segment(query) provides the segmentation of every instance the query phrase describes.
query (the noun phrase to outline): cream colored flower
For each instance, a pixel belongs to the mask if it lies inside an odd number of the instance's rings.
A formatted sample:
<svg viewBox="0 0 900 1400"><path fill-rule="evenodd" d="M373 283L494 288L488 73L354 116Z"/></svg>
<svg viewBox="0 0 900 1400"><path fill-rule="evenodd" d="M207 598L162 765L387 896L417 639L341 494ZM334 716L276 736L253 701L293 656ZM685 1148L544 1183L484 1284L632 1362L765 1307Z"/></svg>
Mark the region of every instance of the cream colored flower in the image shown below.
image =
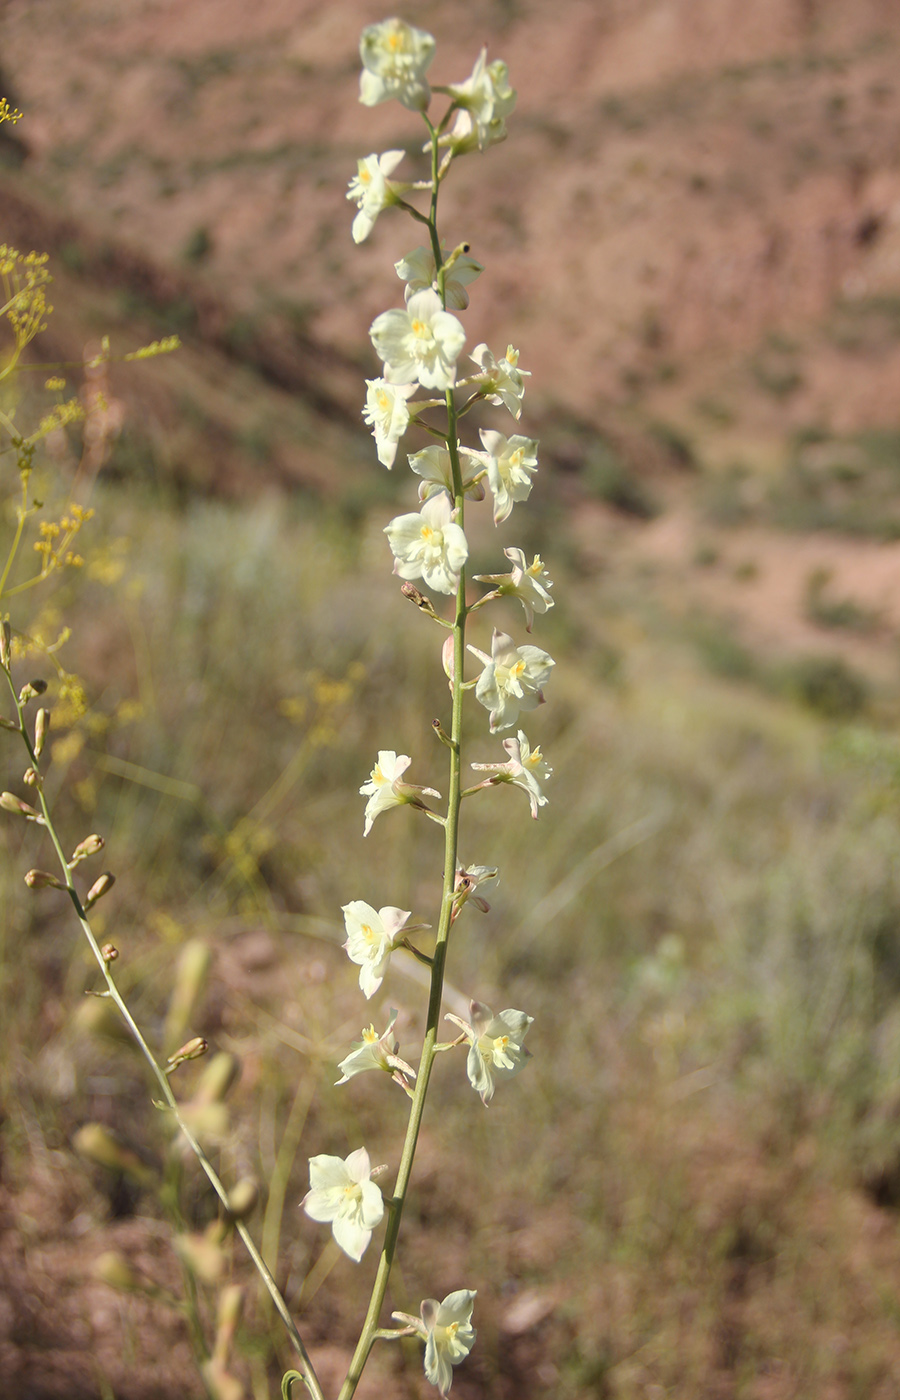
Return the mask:
<svg viewBox="0 0 900 1400"><path fill-rule="evenodd" d="M370 336L377 353L385 365L385 376L390 382L398 384L418 382L424 387L445 390L453 386L456 375L456 364L465 342L465 334L459 319L443 309L438 294L429 288L412 295L405 309L392 309L377 316L370 329Z"/></svg>
<svg viewBox="0 0 900 1400"><path fill-rule="evenodd" d="M469 1042L470 1047L467 1062L467 1075L472 1086L480 1095L485 1107L494 1096L496 1081L513 1077L522 1069L532 1056L522 1043L534 1018L514 1009L507 1009L495 1016L490 1007L473 1000L470 1004L470 1023L449 1013L446 1018L460 1027Z"/></svg>
<svg viewBox="0 0 900 1400"><path fill-rule="evenodd" d="M495 405L505 405L516 421L521 417L523 396L525 391L524 377L531 377L531 372L518 369L519 351L509 344L505 355L499 362L495 360L486 343L480 343L473 351L470 357L480 368L481 393L487 401Z"/></svg>
<svg viewBox="0 0 900 1400"><path fill-rule="evenodd" d="M368 237L380 212L395 202L411 186L388 181L387 177L391 174L405 154L403 150L391 150L380 155L372 154L358 162L357 174L349 183L346 199L357 202L359 210L353 222L352 231L354 242L360 243Z"/></svg>
<svg viewBox="0 0 900 1400"><path fill-rule="evenodd" d="M482 150L506 138L506 119L514 110L517 93L509 86L507 64L499 60L487 63L487 48L482 48L470 77L462 83L440 89L449 94L460 109L453 126L444 141L450 145L455 155L476 149Z"/></svg>
<svg viewBox="0 0 900 1400"><path fill-rule="evenodd" d="M405 282L405 297L407 301L418 291L428 289L438 290L436 266L433 251L428 247L420 246L395 263L395 269L401 280ZM445 294L447 306L457 310L465 310L469 303L469 297L465 287L477 278L484 269L483 265L470 255L464 253L455 258L445 276Z"/></svg>
<svg viewBox="0 0 900 1400"><path fill-rule="evenodd" d="M555 663L551 657L541 649L528 645L516 647L511 637L494 629L492 641L492 652L490 656L470 645L468 649L486 664L476 684L476 697L490 712L490 727L492 732L512 727L521 711L534 709L544 701L542 687Z"/></svg>
<svg viewBox="0 0 900 1400"><path fill-rule="evenodd" d="M407 401L416 391L416 384L393 385L382 378L367 381L367 405L362 411L364 419L372 428L372 434L375 438L378 460L390 470L395 460L398 444L409 424L410 414Z"/></svg>
<svg viewBox="0 0 900 1400"><path fill-rule="evenodd" d="M422 578L428 587L445 594L455 593L459 583L460 572L468 556L468 546L464 532L452 519L452 505L445 492L424 502L421 512L405 514L394 519L384 530L395 558L394 573L405 580Z"/></svg>
<svg viewBox="0 0 900 1400"><path fill-rule="evenodd" d="M360 56L365 69L360 77L360 102L370 107L394 98L411 110L424 110L429 104L431 93L424 75L433 59L435 44L434 37L396 17L364 27L360 42Z"/></svg>
<svg viewBox="0 0 900 1400"><path fill-rule="evenodd" d="M532 817L537 820L539 807L547 804L548 798L544 795L541 784L549 779L553 771L545 761L540 747L532 750L523 731L519 729L517 738L508 738L503 741L503 746L509 756L509 762L502 764L472 763L472 769L489 772L493 775L484 785L493 785L504 782L521 787L529 797Z"/></svg>
<svg viewBox="0 0 900 1400"><path fill-rule="evenodd" d="M347 935L344 947L351 961L360 967L359 985L367 999L374 995L383 981L397 937L410 917L410 912L391 906L386 906L377 911L365 901L355 900L342 907Z"/></svg>
<svg viewBox="0 0 900 1400"><path fill-rule="evenodd" d="M419 1335L425 1342L424 1368L427 1379L437 1387L442 1397L446 1397L452 1385L452 1368L460 1363L472 1351L477 1335L471 1323L476 1290L459 1290L447 1296L440 1303L434 1299L424 1299L420 1306L420 1317L394 1311L393 1318L407 1325L409 1333Z"/></svg>
<svg viewBox="0 0 900 1400"><path fill-rule="evenodd" d="M387 1029L379 1035L373 1025L363 1029L361 1041L355 1044L350 1054L337 1066L342 1072L342 1078L335 1083L342 1085L358 1074L371 1070L380 1070L389 1074L407 1093L411 1093L411 1086L416 1077L416 1071L398 1056L399 1043L392 1032L398 1013L392 1009Z"/></svg>
<svg viewBox="0 0 900 1400"><path fill-rule="evenodd" d="M514 503L522 502L529 496L533 484L532 477L537 468L537 441L518 435L510 437L495 431L481 430L480 435L485 451L477 454L486 467L488 480L494 499L493 517L495 525L504 522L511 513Z"/></svg>
<svg viewBox="0 0 900 1400"><path fill-rule="evenodd" d="M365 823L364 836L368 835L375 820L382 812L399 805L409 804L427 810L421 799L426 795L440 797L440 793L433 789L406 783L401 778L411 762L410 756L397 755L394 751L379 751L376 764L371 772L369 782L360 787L360 794L369 797L365 813Z"/></svg>
<svg viewBox="0 0 900 1400"><path fill-rule="evenodd" d="M344 1160L323 1154L310 1159L310 1189L301 1204L306 1214L316 1222L331 1223L335 1241L350 1258L359 1263L370 1241L373 1229L383 1219L384 1207L381 1190L372 1180L369 1156L365 1148L360 1148Z"/></svg>
<svg viewBox="0 0 900 1400"><path fill-rule="evenodd" d="M526 565L524 551L514 547L503 550L513 567L507 575L475 575L475 580L493 584L495 589L481 600L482 604L490 598L505 596L516 597L521 601L526 615L526 630L531 633L533 625L535 612L545 613L555 604L548 591L553 585L540 557L535 555L531 565Z"/></svg>

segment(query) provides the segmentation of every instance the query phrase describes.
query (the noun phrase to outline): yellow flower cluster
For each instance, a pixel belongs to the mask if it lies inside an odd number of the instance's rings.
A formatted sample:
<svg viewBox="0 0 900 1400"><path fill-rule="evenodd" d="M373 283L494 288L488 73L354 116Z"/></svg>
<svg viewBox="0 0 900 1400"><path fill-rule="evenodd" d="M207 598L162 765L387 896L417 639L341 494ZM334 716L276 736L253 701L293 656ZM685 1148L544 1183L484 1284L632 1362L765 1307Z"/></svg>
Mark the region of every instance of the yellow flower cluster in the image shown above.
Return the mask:
<svg viewBox="0 0 900 1400"><path fill-rule="evenodd" d="M81 567L84 562L82 557L72 551L69 547L83 525L92 518L95 511L71 504L68 514L64 515L59 522L50 521L42 522L39 527L40 538L32 547L42 557L41 577L45 577L54 570L70 567Z"/></svg>
<svg viewBox="0 0 900 1400"><path fill-rule="evenodd" d="M0 243L0 280L4 300L0 313L6 316L13 330L17 355L35 336L46 328L47 320L53 309L46 300L45 288L52 280L47 268L48 254L33 252L24 255L10 245Z"/></svg>

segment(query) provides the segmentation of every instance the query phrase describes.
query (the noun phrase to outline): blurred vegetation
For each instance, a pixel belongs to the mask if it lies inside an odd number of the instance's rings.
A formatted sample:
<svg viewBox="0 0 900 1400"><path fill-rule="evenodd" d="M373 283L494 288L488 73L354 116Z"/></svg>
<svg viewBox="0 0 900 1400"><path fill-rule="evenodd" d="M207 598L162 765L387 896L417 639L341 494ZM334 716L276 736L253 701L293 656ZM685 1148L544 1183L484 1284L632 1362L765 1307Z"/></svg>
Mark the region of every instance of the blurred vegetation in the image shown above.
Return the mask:
<svg viewBox="0 0 900 1400"><path fill-rule="evenodd" d="M550 703L529 726L556 770L539 824L513 789L483 793L464 809L464 859L499 864L502 877L488 917L469 907L454 936L449 995L526 1008L535 1016L533 1066L484 1112L452 1055L439 1064L393 1308L479 1277L479 1347L454 1380L461 1395L645 1396L732 1393L766 1369L778 1395L875 1394L897 1374L896 1259L879 1247L872 1222L900 1203L898 869L900 742L870 721L852 675L837 661L805 662L777 684L745 686L760 663L721 638L704 642L714 675L698 665L696 642L602 576L588 578L561 535L555 609L540 624L540 643L559 659ZM119 883L96 913L119 952L120 983L150 1035L162 1040L186 945L203 944L211 956L184 1026L241 1062L225 1120L211 1136L227 1180L253 1175L264 1185L253 1223L312 1347L348 1343L366 1282L323 1250L321 1235L298 1211L311 1151L347 1152L365 1139L378 1160L392 1161L405 1106L389 1085L355 1083L332 1095L335 1066L367 1020L399 1007L402 1051L413 1043L423 1000L415 963L395 957L383 994L364 1007L343 952L340 905L357 896L433 916L440 877L436 832L411 812L388 813L363 843L360 787L380 746L411 752L414 780L440 786L444 764L429 723L447 704L437 656L441 635L402 601L386 567L381 512L325 507L302 495L241 506L167 495L148 481L100 489L85 576L63 581L48 608L66 616L91 708L72 728L52 734L57 815L71 841L100 829ZM21 873L43 858L39 833L9 821L0 828L3 1059L5 1180L15 1191L36 1173L48 1198L65 1191L98 1239L114 1242L124 1221L155 1218L171 1167L137 1059L84 998L94 974L54 891L26 892ZM80 1127L93 1121L114 1129L144 1169L118 1173L74 1157ZM276 1342L259 1342L262 1303L250 1306L237 1346L258 1391ZM377 1353L374 1385L420 1394L420 1356ZM178 1198L189 1239L210 1226L209 1196L185 1163ZM499 744L474 715L469 758L499 759ZM203 1063L177 1071L186 1099L199 1092ZM3 745L4 787L18 783L19 756Z"/></svg>

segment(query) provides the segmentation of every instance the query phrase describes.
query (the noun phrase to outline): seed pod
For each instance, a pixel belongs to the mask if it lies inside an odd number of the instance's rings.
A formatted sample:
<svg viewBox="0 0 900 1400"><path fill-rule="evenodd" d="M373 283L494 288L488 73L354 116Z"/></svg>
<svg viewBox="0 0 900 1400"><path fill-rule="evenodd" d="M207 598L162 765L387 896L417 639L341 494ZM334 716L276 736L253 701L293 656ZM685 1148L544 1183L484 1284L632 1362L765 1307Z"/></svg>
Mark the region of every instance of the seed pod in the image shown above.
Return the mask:
<svg viewBox="0 0 900 1400"><path fill-rule="evenodd" d="M10 665L11 631L11 627L9 621L4 619L0 627L0 666L8 670Z"/></svg>

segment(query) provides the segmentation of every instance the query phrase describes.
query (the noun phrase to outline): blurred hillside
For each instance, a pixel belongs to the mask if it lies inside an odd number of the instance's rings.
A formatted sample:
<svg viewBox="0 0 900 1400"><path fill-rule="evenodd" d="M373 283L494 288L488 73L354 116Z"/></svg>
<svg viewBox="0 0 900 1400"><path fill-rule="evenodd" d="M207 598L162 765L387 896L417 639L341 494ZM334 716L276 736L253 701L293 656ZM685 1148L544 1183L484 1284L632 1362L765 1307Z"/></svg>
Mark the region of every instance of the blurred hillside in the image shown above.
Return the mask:
<svg viewBox="0 0 900 1400"><path fill-rule="evenodd" d="M635 520L678 506L675 525L648 535L650 566L676 575L703 609L725 603L754 641L787 649L815 647L805 598L812 573L837 569L829 587L894 637L900 621L893 598L900 554L873 568L866 547L831 562L827 548L783 576L791 606L775 610L762 577L784 574L764 537L711 549L706 525L825 528L883 540L900 536L898 401L900 397L900 171L898 161L900 17L890 0L763 0L753 7L697 0L588 4L570 0L549 12L541 3L459 4L440 44L437 77L461 80L479 43L506 59L520 94L512 140L483 159L459 162L444 213L450 242L467 237L488 268L466 317L468 341L510 339L535 377L527 408L564 501L596 499ZM28 115L4 143L0 193L5 238L52 251L59 284L52 350L72 358L103 329L122 350L151 334L179 332L189 347L179 359L117 380L130 412L111 470L173 479L187 489L240 494L290 482L364 505L371 485L369 444L359 436L360 377L374 368L364 329L392 297L384 268L412 240L389 214L361 249L351 243L345 189L358 157L372 149L408 147L410 172L425 173L403 111L355 104L358 29L373 16L365 5L203 0L125 5L17 0L3 14L0 84ZM621 523L601 512L588 526L606 558L622 539ZM844 632L834 643L871 667L873 648ZM726 555L734 567L690 577L694 559ZM440 30L441 6L416 4L412 19Z"/></svg>

